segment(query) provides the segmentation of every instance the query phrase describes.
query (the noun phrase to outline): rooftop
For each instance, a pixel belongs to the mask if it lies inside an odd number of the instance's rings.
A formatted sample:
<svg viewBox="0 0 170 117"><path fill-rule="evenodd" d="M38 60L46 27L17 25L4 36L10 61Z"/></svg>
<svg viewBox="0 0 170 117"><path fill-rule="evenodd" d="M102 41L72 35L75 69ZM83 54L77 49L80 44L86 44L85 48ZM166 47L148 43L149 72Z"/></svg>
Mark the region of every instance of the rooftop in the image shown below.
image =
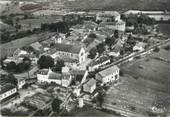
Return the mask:
<svg viewBox="0 0 170 117"><path fill-rule="evenodd" d="M136 14L140 13L153 15L162 14L166 14L164 13L169 14L170 12L158 11L147 11L133 10L129 10L124 13L125 15L132 14Z"/></svg>
<svg viewBox="0 0 170 117"><path fill-rule="evenodd" d="M53 72L49 74L49 78L48 79L58 80L61 79L62 75L54 72Z"/></svg>
<svg viewBox="0 0 170 117"><path fill-rule="evenodd" d="M99 31L103 32L104 33L106 34L104 35L109 35L110 36L114 34L114 30L106 27L100 27Z"/></svg>
<svg viewBox="0 0 170 117"><path fill-rule="evenodd" d="M86 49L87 53L88 52L93 48L95 48L98 44L102 43L101 42L95 39L95 40L88 45Z"/></svg>
<svg viewBox="0 0 170 117"><path fill-rule="evenodd" d="M85 71L83 70L72 70L69 72L73 75L84 75L85 73Z"/></svg>
<svg viewBox="0 0 170 117"><path fill-rule="evenodd" d="M85 84L84 85L89 87L93 86L96 82L96 80L92 78L93 79L91 79Z"/></svg>
<svg viewBox="0 0 170 117"><path fill-rule="evenodd" d="M47 75L49 71L49 69L42 69L38 71L38 74Z"/></svg>
<svg viewBox="0 0 170 117"><path fill-rule="evenodd" d="M38 42L34 42L36 43L32 43L30 46L34 49L37 50L41 50L39 49L43 46Z"/></svg>
<svg viewBox="0 0 170 117"><path fill-rule="evenodd" d="M143 49L146 45L146 44L142 42L138 42L135 46L139 47L143 47Z"/></svg>
<svg viewBox="0 0 170 117"><path fill-rule="evenodd" d="M82 26L86 29L91 29L92 30L98 26L99 25L94 22L90 21L84 21L84 26Z"/></svg>
<svg viewBox="0 0 170 117"><path fill-rule="evenodd" d="M120 69L116 66L112 66L114 67L111 67L99 72L98 74L103 77L105 77L113 73L118 71Z"/></svg>
<svg viewBox="0 0 170 117"><path fill-rule="evenodd" d="M57 43L56 45L55 43L55 47L57 51L61 51L70 53L79 54L80 50L81 50L81 46L76 46L69 44L61 44Z"/></svg>
<svg viewBox="0 0 170 117"><path fill-rule="evenodd" d="M70 58L67 58L65 57L61 59L65 62L72 63L78 63L78 60Z"/></svg>
<svg viewBox="0 0 170 117"><path fill-rule="evenodd" d="M94 66L104 62L108 60L109 60L111 59L107 56L102 56L104 57L101 57L98 59L94 61L90 64L90 66Z"/></svg>
<svg viewBox="0 0 170 117"><path fill-rule="evenodd" d="M116 11L105 11L101 13L99 13L96 15L103 16L107 16L105 17L110 16L116 16L114 17L121 15Z"/></svg>
<svg viewBox="0 0 170 117"><path fill-rule="evenodd" d="M104 27L108 25L114 25L112 26L119 25L124 25L126 23L124 21L120 20L121 21L109 22L103 22L99 24L99 27Z"/></svg>
<svg viewBox="0 0 170 117"><path fill-rule="evenodd" d="M14 88L15 88L15 86L9 83L8 83L0 88L0 94L2 94Z"/></svg>

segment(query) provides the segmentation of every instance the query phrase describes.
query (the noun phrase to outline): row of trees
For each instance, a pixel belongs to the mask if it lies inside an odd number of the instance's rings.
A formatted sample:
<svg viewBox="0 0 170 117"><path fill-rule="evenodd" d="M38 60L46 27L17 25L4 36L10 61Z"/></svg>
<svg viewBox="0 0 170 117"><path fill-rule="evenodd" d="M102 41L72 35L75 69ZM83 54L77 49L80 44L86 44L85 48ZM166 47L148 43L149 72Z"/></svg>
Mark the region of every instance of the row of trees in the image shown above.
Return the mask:
<svg viewBox="0 0 170 117"><path fill-rule="evenodd" d="M29 30L16 32L12 34L11 33L10 31L6 30L7 31L2 31L1 36L1 43L6 43L14 40L28 36L34 34L40 33L42 31L39 29L35 29L31 31L32 30Z"/></svg>
<svg viewBox="0 0 170 117"><path fill-rule="evenodd" d="M62 67L66 66L64 65L64 61L62 60L57 60L56 64L55 65L54 59L50 56L42 55L37 62L38 65L40 69L44 69L44 68L48 69L49 68L53 68L54 71L60 73L61 73L62 69Z"/></svg>
<svg viewBox="0 0 170 117"><path fill-rule="evenodd" d="M47 24L42 24L41 26L41 30L47 30L55 32L59 32L64 33L68 32L69 28L68 24L66 23L68 22L59 22L55 23Z"/></svg>

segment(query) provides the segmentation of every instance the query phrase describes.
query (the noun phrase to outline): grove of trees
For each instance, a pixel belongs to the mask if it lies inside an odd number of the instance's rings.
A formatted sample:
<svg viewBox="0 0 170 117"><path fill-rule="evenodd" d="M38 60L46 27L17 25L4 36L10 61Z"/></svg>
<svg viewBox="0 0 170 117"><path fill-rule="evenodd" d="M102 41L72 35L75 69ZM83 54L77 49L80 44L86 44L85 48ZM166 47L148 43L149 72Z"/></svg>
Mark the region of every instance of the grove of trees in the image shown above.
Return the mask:
<svg viewBox="0 0 170 117"><path fill-rule="evenodd" d="M151 26L155 24L156 23L155 19L151 18L148 16L144 14L136 14L138 15L134 14L130 14L129 16L122 15L121 19L122 18L126 23L126 26L134 26L135 29L133 33L138 34L138 33L141 34L148 34L147 26Z"/></svg>
<svg viewBox="0 0 170 117"><path fill-rule="evenodd" d="M9 62L6 67L7 68L3 68L10 72L19 73L29 70L31 66L31 61L28 57L24 57L21 63L16 64L14 61Z"/></svg>
<svg viewBox="0 0 170 117"><path fill-rule="evenodd" d="M68 22L58 22L56 23L47 24L43 24L42 23L41 28L42 31L47 30L54 32L57 32L64 33L68 32L69 28L68 24L66 23Z"/></svg>
<svg viewBox="0 0 170 117"><path fill-rule="evenodd" d="M1 82L11 83L12 84L16 86L17 86L18 82L18 81L12 73L7 74L9 75L0 75L0 78Z"/></svg>

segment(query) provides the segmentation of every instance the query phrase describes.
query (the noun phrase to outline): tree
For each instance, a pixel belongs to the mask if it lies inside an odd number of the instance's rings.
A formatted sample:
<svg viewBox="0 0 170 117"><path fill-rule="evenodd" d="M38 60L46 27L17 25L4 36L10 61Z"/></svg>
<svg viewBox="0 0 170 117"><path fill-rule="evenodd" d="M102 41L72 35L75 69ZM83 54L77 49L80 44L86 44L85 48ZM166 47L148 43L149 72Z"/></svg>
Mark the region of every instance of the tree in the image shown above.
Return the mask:
<svg viewBox="0 0 170 117"><path fill-rule="evenodd" d="M102 88L100 92L99 90L99 93L97 97L96 96L96 101L99 105L101 107L104 101L104 92Z"/></svg>
<svg viewBox="0 0 170 117"><path fill-rule="evenodd" d="M6 70L9 71L15 71L16 69L16 63L12 61L8 63L6 67Z"/></svg>
<svg viewBox="0 0 170 117"><path fill-rule="evenodd" d="M8 82L15 85L16 87L18 83L18 81L12 73L10 73L9 75L8 73L7 80L6 78L7 82Z"/></svg>
<svg viewBox="0 0 170 117"><path fill-rule="evenodd" d="M89 52L88 58L89 56L90 59L94 59L96 57L97 53L97 49L96 48L92 48Z"/></svg>
<svg viewBox="0 0 170 117"><path fill-rule="evenodd" d="M130 14L126 20L126 26L132 26L136 27L138 24L137 15Z"/></svg>
<svg viewBox="0 0 170 117"><path fill-rule="evenodd" d="M48 56L42 55L38 61L37 62L38 66L39 64L40 69L53 67L54 63L54 59L52 57Z"/></svg>
<svg viewBox="0 0 170 117"><path fill-rule="evenodd" d="M120 76L124 76L124 73L121 69L119 73Z"/></svg>
<svg viewBox="0 0 170 117"><path fill-rule="evenodd" d="M141 24L137 26L133 32L135 34L146 34L144 35L148 34L147 26L145 24Z"/></svg>
<svg viewBox="0 0 170 117"><path fill-rule="evenodd" d="M168 51L170 50L170 43L169 45L167 45L163 48Z"/></svg>
<svg viewBox="0 0 170 117"><path fill-rule="evenodd" d="M31 62L30 58L26 57L23 58L24 70L29 70L31 66Z"/></svg>
<svg viewBox="0 0 170 117"><path fill-rule="evenodd" d="M160 50L160 48L156 46L153 51L155 52L159 52Z"/></svg>
<svg viewBox="0 0 170 117"><path fill-rule="evenodd" d="M125 50L123 48L120 52L120 54L122 57L125 53Z"/></svg>
<svg viewBox="0 0 170 117"><path fill-rule="evenodd" d="M127 20L127 18L125 14L121 14L121 19L125 21Z"/></svg>
<svg viewBox="0 0 170 117"><path fill-rule="evenodd" d="M148 16L144 14L142 14L137 18L138 24L142 24L151 25L155 24L155 20L152 18L151 18Z"/></svg>
<svg viewBox="0 0 170 117"><path fill-rule="evenodd" d="M16 72L20 73L24 71L25 67L24 63L21 63L17 64L16 68Z"/></svg>
<svg viewBox="0 0 170 117"><path fill-rule="evenodd" d="M106 38L105 43L109 46L111 47L115 42L115 39L113 38Z"/></svg>
<svg viewBox="0 0 170 117"><path fill-rule="evenodd" d="M41 30L47 30L54 31L57 32L55 31L64 33L68 32L69 28L68 24L66 23L68 22L59 22L55 23L47 24L42 24L41 26Z"/></svg>
<svg viewBox="0 0 170 117"><path fill-rule="evenodd" d="M119 31L117 30L114 31L114 36L115 38L119 38Z"/></svg>
<svg viewBox="0 0 170 117"><path fill-rule="evenodd" d="M62 69L62 67L66 66L65 65L63 60L57 60L57 63L55 65L54 70L57 72L61 73Z"/></svg>
<svg viewBox="0 0 170 117"><path fill-rule="evenodd" d="M92 33L91 33L87 36L90 38L97 38L96 34Z"/></svg>
<svg viewBox="0 0 170 117"><path fill-rule="evenodd" d="M100 43L100 44L96 46L97 48L98 53L99 51L99 54L102 54L105 50L105 44L104 43Z"/></svg>
<svg viewBox="0 0 170 117"><path fill-rule="evenodd" d="M51 105L52 107L53 112L56 112L58 114L60 111L60 106L62 102L60 99L56 98L55 98L52 103Z"/></svg>

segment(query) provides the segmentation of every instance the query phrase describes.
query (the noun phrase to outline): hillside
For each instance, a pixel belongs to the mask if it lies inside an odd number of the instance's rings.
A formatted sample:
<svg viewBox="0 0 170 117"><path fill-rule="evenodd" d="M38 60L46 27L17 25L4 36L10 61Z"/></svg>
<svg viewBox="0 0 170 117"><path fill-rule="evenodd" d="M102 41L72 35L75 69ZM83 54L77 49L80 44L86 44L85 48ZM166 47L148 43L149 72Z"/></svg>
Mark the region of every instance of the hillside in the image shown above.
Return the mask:
<svg viewBox="0 0 170 117"><path fill-rule="evenodd" d="M148 10L170 10L170 0L76 0L74 1L70 0L72 1L68 0L70 1L65 2L65 5L68 7L76 9L83 9L87 10L92 9L96 9L113 10L126 10L131 9Z"/></svg>

